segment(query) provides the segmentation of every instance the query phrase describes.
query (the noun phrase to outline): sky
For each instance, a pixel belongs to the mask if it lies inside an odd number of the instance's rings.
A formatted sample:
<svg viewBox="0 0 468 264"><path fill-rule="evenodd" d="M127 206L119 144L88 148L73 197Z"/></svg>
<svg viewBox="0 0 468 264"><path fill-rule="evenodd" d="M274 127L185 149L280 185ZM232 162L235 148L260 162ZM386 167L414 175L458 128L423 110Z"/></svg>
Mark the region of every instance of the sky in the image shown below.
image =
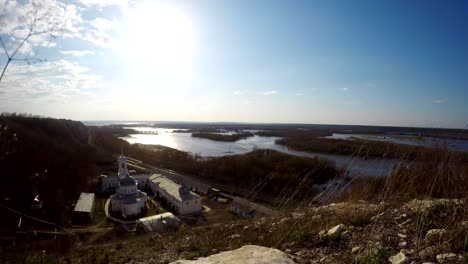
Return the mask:
<svg viewBox="0 0 468 264"><path fill-rule="evenodd" d="M447 1L342 1L212 0L181 1L107 0L79 0L69 1L44 0L36 2L36 17L41 18L34 29L38 32L46 31L53 34L34 34L19 50L14 61L8 67L0 84L0 112L17 112L80 120L131 120L344 124L465 128L468 123L468 2L459 0ZM28 23L32 21L31 0L12 1L0 0L1 27L0 34L10 56L28 32ZM0 48L0 68L7 62L7 54Z"/></svg>

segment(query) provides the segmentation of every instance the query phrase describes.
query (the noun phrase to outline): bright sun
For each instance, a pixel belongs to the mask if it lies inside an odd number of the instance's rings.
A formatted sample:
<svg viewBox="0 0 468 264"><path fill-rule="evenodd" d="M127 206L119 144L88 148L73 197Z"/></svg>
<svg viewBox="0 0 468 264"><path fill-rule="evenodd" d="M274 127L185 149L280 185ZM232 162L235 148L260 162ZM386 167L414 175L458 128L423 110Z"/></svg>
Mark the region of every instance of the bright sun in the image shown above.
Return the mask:
<svg viewBox="0 0 468 264"><path fill-rule="evenodd" d="M129 61L129 65L138 66L135 71L148 71L158 74L171 74L180 73L191 66L196 44L193 22L185 11L178 6L160 2L146 2L129 9L127 18L124 39L122 43L124 51Z"/></svg>

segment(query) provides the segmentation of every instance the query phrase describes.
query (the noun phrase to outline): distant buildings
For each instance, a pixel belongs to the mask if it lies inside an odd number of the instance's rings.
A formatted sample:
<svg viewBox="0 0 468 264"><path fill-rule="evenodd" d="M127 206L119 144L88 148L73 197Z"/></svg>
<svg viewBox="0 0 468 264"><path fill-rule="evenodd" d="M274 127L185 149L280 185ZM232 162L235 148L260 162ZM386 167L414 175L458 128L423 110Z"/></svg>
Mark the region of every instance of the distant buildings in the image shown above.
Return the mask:
<svg viewBox="0 0 468 264"><path fill-rule="evenodd" d="M159 174L154 174L149 178L150 184L150 188L157 199L162 200L164 206L177 214L184 215L192 214L201 212L203 208L201 198L200 196L190 191L188 187L180 185L165 177Z"/></svg>
<svg viewBox="0 0 468 264"><path fill-rule="evenodd" d="M128 174L127 165L127 158L122 154L118 159L119 166L118 177L113 177L119 179L119 182L117 186L117 193L111 196L110 209L111 212L119 212L124 217L136 217L141 215L146 209L146 205L148 197L146 193L139 190L137 180L133 177Z"/></svg>
<svg viewBox="0 0 468 264"><path fill-rule="evenodd" d="M76 204L73 213L73 221L77 223L87 223L92 219L93 215L94 205L95 201L95 197L94 193L81 193L79 199Z"/></svg>

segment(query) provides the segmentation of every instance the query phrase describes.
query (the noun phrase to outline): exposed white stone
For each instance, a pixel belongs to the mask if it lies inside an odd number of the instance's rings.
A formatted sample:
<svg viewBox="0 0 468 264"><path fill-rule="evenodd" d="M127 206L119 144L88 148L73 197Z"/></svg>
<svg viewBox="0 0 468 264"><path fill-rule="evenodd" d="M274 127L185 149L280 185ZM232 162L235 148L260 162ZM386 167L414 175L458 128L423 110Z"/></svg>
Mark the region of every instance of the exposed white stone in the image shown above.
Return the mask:
<svg viewBox="0 0 468 264"><path fill-rule="evenodd" d="M436 258L439 263L444 263L448 262L450 263L457 260L458 258L456 254L452 253L446 253L442 254L438 254L436 257Z"/></svg>
<svg viewBox="0 0 468 264"><path fill-rule="evenodd" d="M352 248L351 252L353 253L358 252L361 248L361 246L356 246Z"/></svg>
<svg viewBox="0 0 468 264"><path fill-rule="evenodd" d="M292 264L295 262L286 256L287 255L279 250L265 247L251 245L247 245L235 250L222 252L211 256L192 261L190 260L179 260L171 263L176 264L219 264L223 263L240 264L244 263L249 264L265 264L269 263L276 264Z"/></svg>
<svg viewBox="0 0 468 264"><path fill-rule="evenodd" d="M393 264L402 264L407 262L408 260L404 253L401 252L397 254L388 258L389 262Z"/></svg>
<svg viewBox="0 0 468 264"><path fill-rule="evenodd" d="M399 233L398 232L398 237L402 238L406 238L407 236L407 235Z"/></svg>
<svg viewBox="0 0 468 264"><path fill-rule="evenodd" d="M414 249L401 249L400 252L404 254L413 254L414 253Z"/></svg>
<svg viewBox="0 0 468 264"><path fill-rule="evenodd" d="M327 231L326 230L322 230L319 232L319 236L322 237L326 235Z"/></svg>
<svg viewBox="0 0 468 264"><path fill-rule="evenodd" d="M401 248L405 248L407 246L407 242L405 241L403 241L399 243L399 247Z"/></svg>
<svg viewBox="0 0 468 264"><path fill-rule="evenodd" d="M432 229L428 231L425 237L425 240L429 240L438 239L442 238L442 237L446 232L446 230L444 229Z"/></svg>
<svg viewBox="0 0 468 264"><path fill-rule="evenodd" d="M344 224L340 224L330 229L327 234L329 236L333 236L341 234L345 229L346 231L346 226Z"/></svg>
<svg viewBox="0 0 468 264"><path fill-rule="evenodd" d="M230 236L231 239L235 238L239 238L242 236L239 234L234 234Z"/></svg>

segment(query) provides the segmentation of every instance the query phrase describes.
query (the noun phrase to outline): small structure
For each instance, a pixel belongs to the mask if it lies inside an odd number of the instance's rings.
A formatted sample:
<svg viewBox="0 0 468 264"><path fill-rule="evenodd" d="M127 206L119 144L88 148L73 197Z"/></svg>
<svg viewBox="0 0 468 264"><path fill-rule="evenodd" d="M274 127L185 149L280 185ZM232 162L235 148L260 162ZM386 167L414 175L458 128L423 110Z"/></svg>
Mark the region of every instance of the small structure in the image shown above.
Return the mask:
<svg viewBox="0 0 468 264"><path fill-rule="evenodd" d="M190 191L188 187L178 184L163 176L159 174L153 174L150 178L150 187L152 191L156 198L162 200L165 204L167 208L171 210L177 214L184 215L199 213L203 210L203 208L200 196Z"/></svg>
<svg viewBox="0 0 468 264"><path fill-rule="evenodd" d="M255 212L254 205L249 201L240 197L235 196L237 197L234 197L232 202L231 205L231 209L232 211L240 216L244 217L251 218L255 216Z"/></svg>
<svg viewBox="0 0 468 264"><path fill-rule="evenodd" d="M94 193L81 193L79 198L74 209L73 216L73 220L77 223L89 223L91 220L93 216L95 197Z"/></svg>
<svg viewBox="0 0 468 264"><path fill-rule="evenodd" d="M170 212L164 213L147 217L141 218L137 221L137 230L144 232L163 231L174 230L178 228L182 223L179 219Z"/></svg>

